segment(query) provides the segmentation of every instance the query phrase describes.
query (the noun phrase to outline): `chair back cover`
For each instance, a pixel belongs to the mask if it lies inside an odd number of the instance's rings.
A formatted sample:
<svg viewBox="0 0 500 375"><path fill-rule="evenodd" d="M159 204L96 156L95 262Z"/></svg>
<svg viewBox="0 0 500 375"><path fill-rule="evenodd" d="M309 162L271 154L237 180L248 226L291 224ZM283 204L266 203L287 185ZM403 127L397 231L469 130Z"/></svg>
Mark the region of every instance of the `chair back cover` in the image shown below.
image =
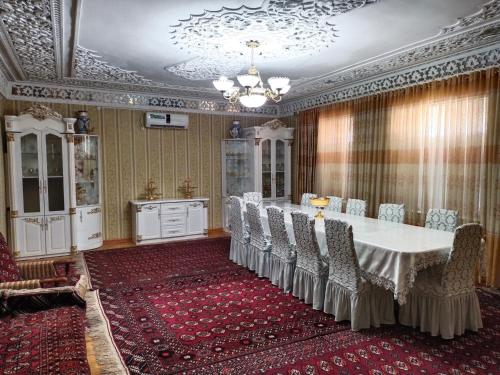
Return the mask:
<svg viewBox="0 0 500 375"><path fill-rule="evenodd" d="M458 211L454 210L440 209L429 209L426 216L425 225L426 228L435 229L445 231L454 232L458 225Z"/></svg>
<svg viewBox="0 0 500 375"><path fill-rule="evenodd" d="M12 282L21 280L21 275L18 267L5 239L0 232L0 283L5 282Z"/></svg>
<svg viewBox="0 0 500 375"><path fill-rule="evenodd" d="M325 231L328 251L330 256L329 265L329 279L347 288L352 291L356 291L361 279L361 272L353 240L352 226L347 223L340 220L329 219L325 219Z"/></svg>
<svg viewBox="0 0 500 375"><path fill-rule="evenodd" d="M311 193L303 193L301 199L301 205L308 206L312 206L310 202L310 199L317 198L317 194Z"/></svg>
<svg viewBox="0 0 500 375"><path fill-rule="evenodd" d="M245 203L251 202L256 204L258 207L262 207L263 198L261 192L247 192L243 194L243 199Z"/></svg>
<svg viewBox="0 0 500 375"><path fill-rule="evenodd" d="M475 278L481 250L481 242L483 231L481 224L473 223L463 225L456 229L454 239L453 246L446 264L443 271L442 285L448 295L459 294L463 292L468 292L475 288Z"/></svg>
<svg viewBox="0 0 500 375"><path fill-rule="evenodd" d="M230 219L231 233L232 237L239 241L244 242L248 235L247 231L245 227L244 222L242 211L242 201L239 197L231 196L230 198L231 204Z"/></svg>
<svg viewBox="0 0 500 375"><path fill-rule="evenodd" d="M321 261L319 246L317 242L315 230L315 223L314 219L309 219L308 215L300 212L292 212L291 214L296 245L297 267L300 267L314 274L319 274L322 267L322 259Z"/></svg>
<svg viewBox="0 0 500 375"><path fill-rule="evenodd" d="M343 200L341 197L329 196L326 197L329 198L329 202L325 209L336 212L342 212L342 208Z"/></svg>
<svg viewBox="0 0 500 375"><path fill-rule="evenodd" d="M405 213L405 204L392 204L388 203L386 204L380 204L379 208L378 219L388 221L399 223L404 223Z"/></svg>
<svg viewBox="0 0 500 375"><path fill-rule="evenodd" d="M249 226L250 234L250 244L255 246L258 248L263 249L266 247L267 243L263 228L260 214L260 210L256 204L252 202L246 203L247 218Z"/></svg>
<svg viewBox="0 0 500 375"><path fill-rule="evenodd" d="M358 199L348 199L346 209L346 213L351 215L362 216L366 216L366 205L367 207L366 201Z"/></svg>
<svg viewBox="0 0 500 375"><path fill-rule="evenodd" d="M278 207L272 206L267 207L267 213L269 226L271 234L271 240L272 246L271 253L283 259L288 259L291 255L291 247L288 235L286 228L284 217L284 211Z"/></svg>

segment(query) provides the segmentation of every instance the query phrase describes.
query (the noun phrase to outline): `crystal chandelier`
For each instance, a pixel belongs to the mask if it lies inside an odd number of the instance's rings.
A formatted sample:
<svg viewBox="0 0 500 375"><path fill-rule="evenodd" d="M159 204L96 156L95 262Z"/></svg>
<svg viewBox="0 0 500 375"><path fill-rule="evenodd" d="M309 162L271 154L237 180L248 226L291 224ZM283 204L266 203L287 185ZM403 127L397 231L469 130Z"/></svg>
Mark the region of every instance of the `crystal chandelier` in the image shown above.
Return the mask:
<svg viewBox="0 0 500 375"><path fill-rule="evenodd" d="M237 79L242 88L234 87L234 81L222 76L218 80L214 80L213 84L216 89L221 92L224 98L228 100L231 104L235 104L239 100L244 107L254 108L260 107L265 104L268 98L272 100L276 103L280 102L284 94L288 92L290 88L289 82L289 78L283 77L272 77L268 79L268 84L271 88L265 88L259 73L254 63L254 50L260 46L259 41L250 40L246 44L251 50L251 65L248 71L248 74L238 75Z"/></svg>

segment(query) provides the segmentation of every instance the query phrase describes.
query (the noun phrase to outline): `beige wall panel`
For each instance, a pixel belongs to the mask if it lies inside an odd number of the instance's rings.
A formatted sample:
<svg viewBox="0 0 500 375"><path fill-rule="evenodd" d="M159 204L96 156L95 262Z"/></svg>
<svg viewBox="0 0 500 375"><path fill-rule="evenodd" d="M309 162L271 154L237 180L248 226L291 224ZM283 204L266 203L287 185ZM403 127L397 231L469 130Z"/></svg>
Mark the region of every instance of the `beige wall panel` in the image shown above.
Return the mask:
<svg viewBox="0 0 500 375"><path fill-rule="evenodd" d="M118 134L118 146L120 167L119 170L119 180L120 194L119 198L120 210L120 238L128 238L131 234L131 217L129 200L136 198L135 189L135 184L133 142L133 131L132 112L121 110L118 114L117 128L119 129Z"/></svg>
<svg viewBox="0 0 500 375"><path fill-rule="evenodd" d="M182 185L184 181L188 176L188 158L187 135L188 131L184 129L174 129L175 145L175 182L176 197L182 197L182 194L178 191L178 187Z"/></svg>
<svg viewBox="0 0 500 375"><path fill-rule="evenodd" d="M104 211L104 228L105 238L119 238L120 234L120 228L121 214L119 194L120 181L119 179L120 175L119 170L120 166L118 154L118 142L116 109L102 109L103 131L102 141L105 147L103 149L103 180L104 196L106 203L106 207Z"/></svg>
<svg viewBox="0 0 500 375"><path fill-rule="evenodd" d="M222 227L221 208L221 163L221 144L225 130L223 124L223 120L222 116L213 116L211 125L211 136L212 142L211 157L212 163L211 186L211 203L209 211L209 227Z"/></svg>
<svg viewBox="0 0 500 375"><path fill-rule="evenodd" d="M4 149L4 124L0 123L0 185L0 231L6 239L8 237L7 228L7 209L8 201L7 203L6 178L6 153L6 149ZM3 116L5 111L6 101L3 97L0 96L0 116Z"/></svg>
<svg viewBox="0 0 500 375"><path fill-rule="evenodd" d="M161 132L162 148L163 152L162 159L162 193L164 198L174 198L176 194L175 165L175 130L169 130L164 130Z"/></svg>
<svg viewBox="0 0 500 375"><path fill-rule="evenodd" d="M147 130L143 127L144 115L142 111L133 111L132 116L132 125L134 162L135 182L135 190L138 198L144 193L148 180L148 167L147 159L148 155L147 150Z"/></svg>
<svg viewBox="0 0 500 375"><path fill-rule="evenodd" d="M193 186L195 186L194 196L200 196L200 189L199 191L200 183L200 159L201 155L200 150L200 139L199 135L200 119L200 114L189 114L189 126L187 134L189 150L188 155L188 168L187 176L191 178Z"/></svg>

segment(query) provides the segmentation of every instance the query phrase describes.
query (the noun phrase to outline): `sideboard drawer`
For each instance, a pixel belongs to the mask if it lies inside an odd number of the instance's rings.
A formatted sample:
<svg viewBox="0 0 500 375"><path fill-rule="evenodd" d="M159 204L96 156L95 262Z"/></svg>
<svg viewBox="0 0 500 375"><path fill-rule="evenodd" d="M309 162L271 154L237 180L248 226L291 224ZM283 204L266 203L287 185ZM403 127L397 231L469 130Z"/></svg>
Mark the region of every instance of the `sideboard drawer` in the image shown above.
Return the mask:
<svg viewBox="0 0 500 375"><path fill-rule="evenodd" d="M186 207L185 203L180 202L182 203L167 203L161 204L161 214L163 215L167 215L185 213L186 211Z"/></svg>
<svg viewBox="0 0 500 375"><path fill-rule="evenodd" d="M172 214L166 215L168 214L161 215L161 226L164 227L183 225L186 223L186 214L184 213L174 213L176 214Z"/></svg>
<svg viewBox="0 0 500 375"><path fill-rule="evenodd" d="M183 236L186 234L185 225L179 225L175 226L166 226L161 228L163 238L172 237Z"/></svg>

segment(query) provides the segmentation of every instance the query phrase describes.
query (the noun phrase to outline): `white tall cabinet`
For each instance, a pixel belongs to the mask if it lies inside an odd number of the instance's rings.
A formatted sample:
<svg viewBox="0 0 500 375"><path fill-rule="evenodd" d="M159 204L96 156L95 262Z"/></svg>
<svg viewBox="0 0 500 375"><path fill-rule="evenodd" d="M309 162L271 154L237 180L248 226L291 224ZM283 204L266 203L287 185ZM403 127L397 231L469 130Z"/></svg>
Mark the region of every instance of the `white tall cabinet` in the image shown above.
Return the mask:
<svg viewBox="0 0 500 375"><path fill-rule="evenodd" d="M76 245L78 250L86 250L96 248L102 246L103 242L102 228L101 187L100 147L99 142L99 137L96 135L77 134L74 138L74 168L75 184L76 224L73 229L76 240Z"/></svg>
<svg viewBox="0 0 500 375"><path fill-rule="evenodd" d="M10 218L10 243L15 255L22 258L29 257L41 257L74 253L78 250L84 250L97 247L102 245L102 235L99 146L97 136L74 134L75 118L64 118L49 108L41 105L35 105L18 116L5 116L8 161L7 165Z"/></svg>
<svg viewBox="0 0 500 375"><path fill-rule="evenodd" d="M71 199L69 157L73 152L73 126L75 119L65 118L45 107L43 111L38 108L31 109L21 116L5 116L5 120L8 155L9 188L11 245L15 255L23 257L39 257L69 253L74 245L72 240L70 206Z"/></svg>
<svg viewBox="0 0 500 375"><path fill-rule="evenodd" d="M287 128L280 120L272 120L260 126L242 129L242 138L236 139L226 139L222 141L222 196L223 225L227 230L229 223L230 196L242 196L244 192L256 191L261 192L265 201L277 202L291 200L291 150L294 128Z"/></svg>

